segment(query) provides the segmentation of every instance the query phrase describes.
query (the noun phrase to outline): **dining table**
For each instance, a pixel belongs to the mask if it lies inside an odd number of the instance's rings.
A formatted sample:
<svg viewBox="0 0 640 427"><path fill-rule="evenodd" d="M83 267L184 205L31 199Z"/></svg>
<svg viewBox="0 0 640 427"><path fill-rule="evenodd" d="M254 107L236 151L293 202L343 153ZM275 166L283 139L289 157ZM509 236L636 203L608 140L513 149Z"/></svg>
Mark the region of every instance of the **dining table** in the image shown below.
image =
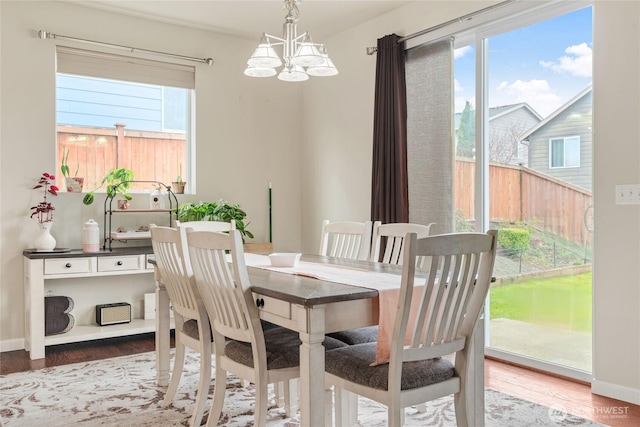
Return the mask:
<svg viewBox="0 0 640 427"><path fill-rule="evenodd" d="M322 344L327 333L340 331L379 324L380 294L375 283L378 277L384 277L387 282L396 282L399 289L402 266L376 262L351 260L317 255L302 255L298 264L314 268L273 268L265 255L244 254L255 303L259 310L261 319L298 332L300 339L300 365L299 398L300 422L302 427L319 427L332 424L332 409L321 395L325 396L324 368L325 364L325 350ZM155 271L156 291L156 364L158 385L168 385L170 373L170 300L156 267ZM482 318L476 326L472 339L472 351L474 374L468 386L471 391L471 410L472 424L483 425L484 415L484 366L483 362L484 340ZM364 283L353 284L354 272L364 272L362 277L372 283L369 287ZM315 273L324 269L332 274Z"/></svg>

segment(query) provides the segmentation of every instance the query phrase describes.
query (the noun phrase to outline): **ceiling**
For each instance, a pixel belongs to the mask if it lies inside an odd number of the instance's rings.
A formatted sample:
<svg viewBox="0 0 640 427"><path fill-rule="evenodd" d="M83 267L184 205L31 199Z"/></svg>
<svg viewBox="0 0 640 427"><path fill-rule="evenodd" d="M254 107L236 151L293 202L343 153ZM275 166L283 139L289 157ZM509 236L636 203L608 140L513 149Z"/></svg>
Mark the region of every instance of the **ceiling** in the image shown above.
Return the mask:
<svg viewBox="0 0 640 427"><path fill-rule="evenodd" d="M119 0L86 0L82 1L67 1L73 4L97 9L217 32L245 38L259 38L263 31L276 36L281 36L285 13L282 0L255 0L251 1L237 0L180 0L166 1L144 0L131 1ZM402 0L297 0L300 17L298 23L298 32L309 31L313 38L319 41L324 38L351 28L411 2Z"/></svg>

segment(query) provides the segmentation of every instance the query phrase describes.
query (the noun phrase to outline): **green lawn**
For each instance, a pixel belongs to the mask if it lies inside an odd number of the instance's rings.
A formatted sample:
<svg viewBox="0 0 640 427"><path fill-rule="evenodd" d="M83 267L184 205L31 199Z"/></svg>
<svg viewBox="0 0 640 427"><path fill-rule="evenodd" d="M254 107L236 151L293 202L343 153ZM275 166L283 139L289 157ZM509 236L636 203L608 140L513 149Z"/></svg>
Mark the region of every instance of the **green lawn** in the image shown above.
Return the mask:
<svg viewBox="0 0 640 427"><path fill-rule="evenodd" d="M591 332L592 307L591 272L579 275L533 280L492 288L490 292L490 319L505 318L546 325L565 329Z"/></svg>

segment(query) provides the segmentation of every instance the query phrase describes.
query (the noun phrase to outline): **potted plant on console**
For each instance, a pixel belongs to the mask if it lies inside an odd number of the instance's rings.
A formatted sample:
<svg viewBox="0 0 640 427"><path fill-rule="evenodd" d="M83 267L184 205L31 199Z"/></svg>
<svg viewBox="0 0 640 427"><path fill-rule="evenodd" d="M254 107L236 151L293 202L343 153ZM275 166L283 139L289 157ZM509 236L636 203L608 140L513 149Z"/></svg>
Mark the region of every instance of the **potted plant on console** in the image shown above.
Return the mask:
<svg viewBox="0 0 640 427"><path fill-rule="evenodd" d="M251 223L245 223L244 220L247 216L246 212L241 209L239 204L231 204L224 200L220 200L217 202L184 203L178 206L178 220L181 222L196 221L217 221L228 222L235 221L236 229L242 234L243 242L245 237L254 238L253 234L245 228Z"/></svg>
<svg viewBox="0 0 640 427"><path fill-rule="evenodd" d="M43 200L36 205L31 207L31 218L36 217L40 227L40 233L36 239L34 244L36 251L54 251L57 242L50 232L51 227L53 223L53 212L56 208L47 199L48 195L56 196L59 190L57 186L53 185L55 181L55 176L48 173L43 173L36 185L32 189L38 189L43 188L44 191Z"/></svg>
<svg viewBox="0 0 640 427"><path fill-rule="evenodd" d="M70 168L68 164L69 150L65 148L63 151L63 154L61 162L61 171L64 177L65 181L66 191L69 192L81 193L83 189L84 177L78 177L79 163L77 166L75 172L73 176L70 175Z"/></svg>
<svg viewBox="0 0 640 427"><path fill-rule="evenodd" d="M185 187L186 183L182 180L181 171L181 165L179 165L179 169L177 177L175 182L172 182L172 188L175 194L183 194L184 192Z"/></svg>
<svg viewBox="0 0 640 427"><path fill-rule="evenodd" d="M128 201L132 200L132 196L128 192L129 189L134 177L134 174L132 170L125 168L115 168L110 171L103 179L99 187L86 193L83 199L84 205L89 205L93 203L95 195L95 191L97 190L106 184L106 192L108 197L112 198L119 194L120 194Z"/></svg>

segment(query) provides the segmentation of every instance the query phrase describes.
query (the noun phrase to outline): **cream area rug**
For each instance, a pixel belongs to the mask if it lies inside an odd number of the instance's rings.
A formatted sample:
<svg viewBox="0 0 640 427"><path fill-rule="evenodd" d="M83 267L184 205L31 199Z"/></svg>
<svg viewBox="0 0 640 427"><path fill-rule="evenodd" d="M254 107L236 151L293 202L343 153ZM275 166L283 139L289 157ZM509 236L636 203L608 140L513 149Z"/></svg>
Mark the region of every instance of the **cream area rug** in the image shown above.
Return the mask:
<svg viewBox="0 0 640 427"><path fill-rule="evenodd" d="M155 356L153 352L11 374L0 377L0 421L2 426L176 426L188 426L198 380L199 355L188 350L185 368L178 391L172 405L165 408L160 405L167 387L157 387L155 377ZM584 419L491 390L485 390L486 425L503 427L556 426L597 426L601 425ZM226 383L227 393L223 414L218 425L236 427L253 426L254 390L252 386L244 387L237 378L230 376ZM428 403L426 413L418 413L410 408L407 412L405 427L441 426L456 426L452 397L447 397ZM359 425L363 427L386 426L386 407L360 397L359 402ZM271 394L267 423L269 427L296 427L300 425L298 417L285 418L283 410L277 407ZM213 388L217 384L213 380L203 424L207 421Z"/></svg>

